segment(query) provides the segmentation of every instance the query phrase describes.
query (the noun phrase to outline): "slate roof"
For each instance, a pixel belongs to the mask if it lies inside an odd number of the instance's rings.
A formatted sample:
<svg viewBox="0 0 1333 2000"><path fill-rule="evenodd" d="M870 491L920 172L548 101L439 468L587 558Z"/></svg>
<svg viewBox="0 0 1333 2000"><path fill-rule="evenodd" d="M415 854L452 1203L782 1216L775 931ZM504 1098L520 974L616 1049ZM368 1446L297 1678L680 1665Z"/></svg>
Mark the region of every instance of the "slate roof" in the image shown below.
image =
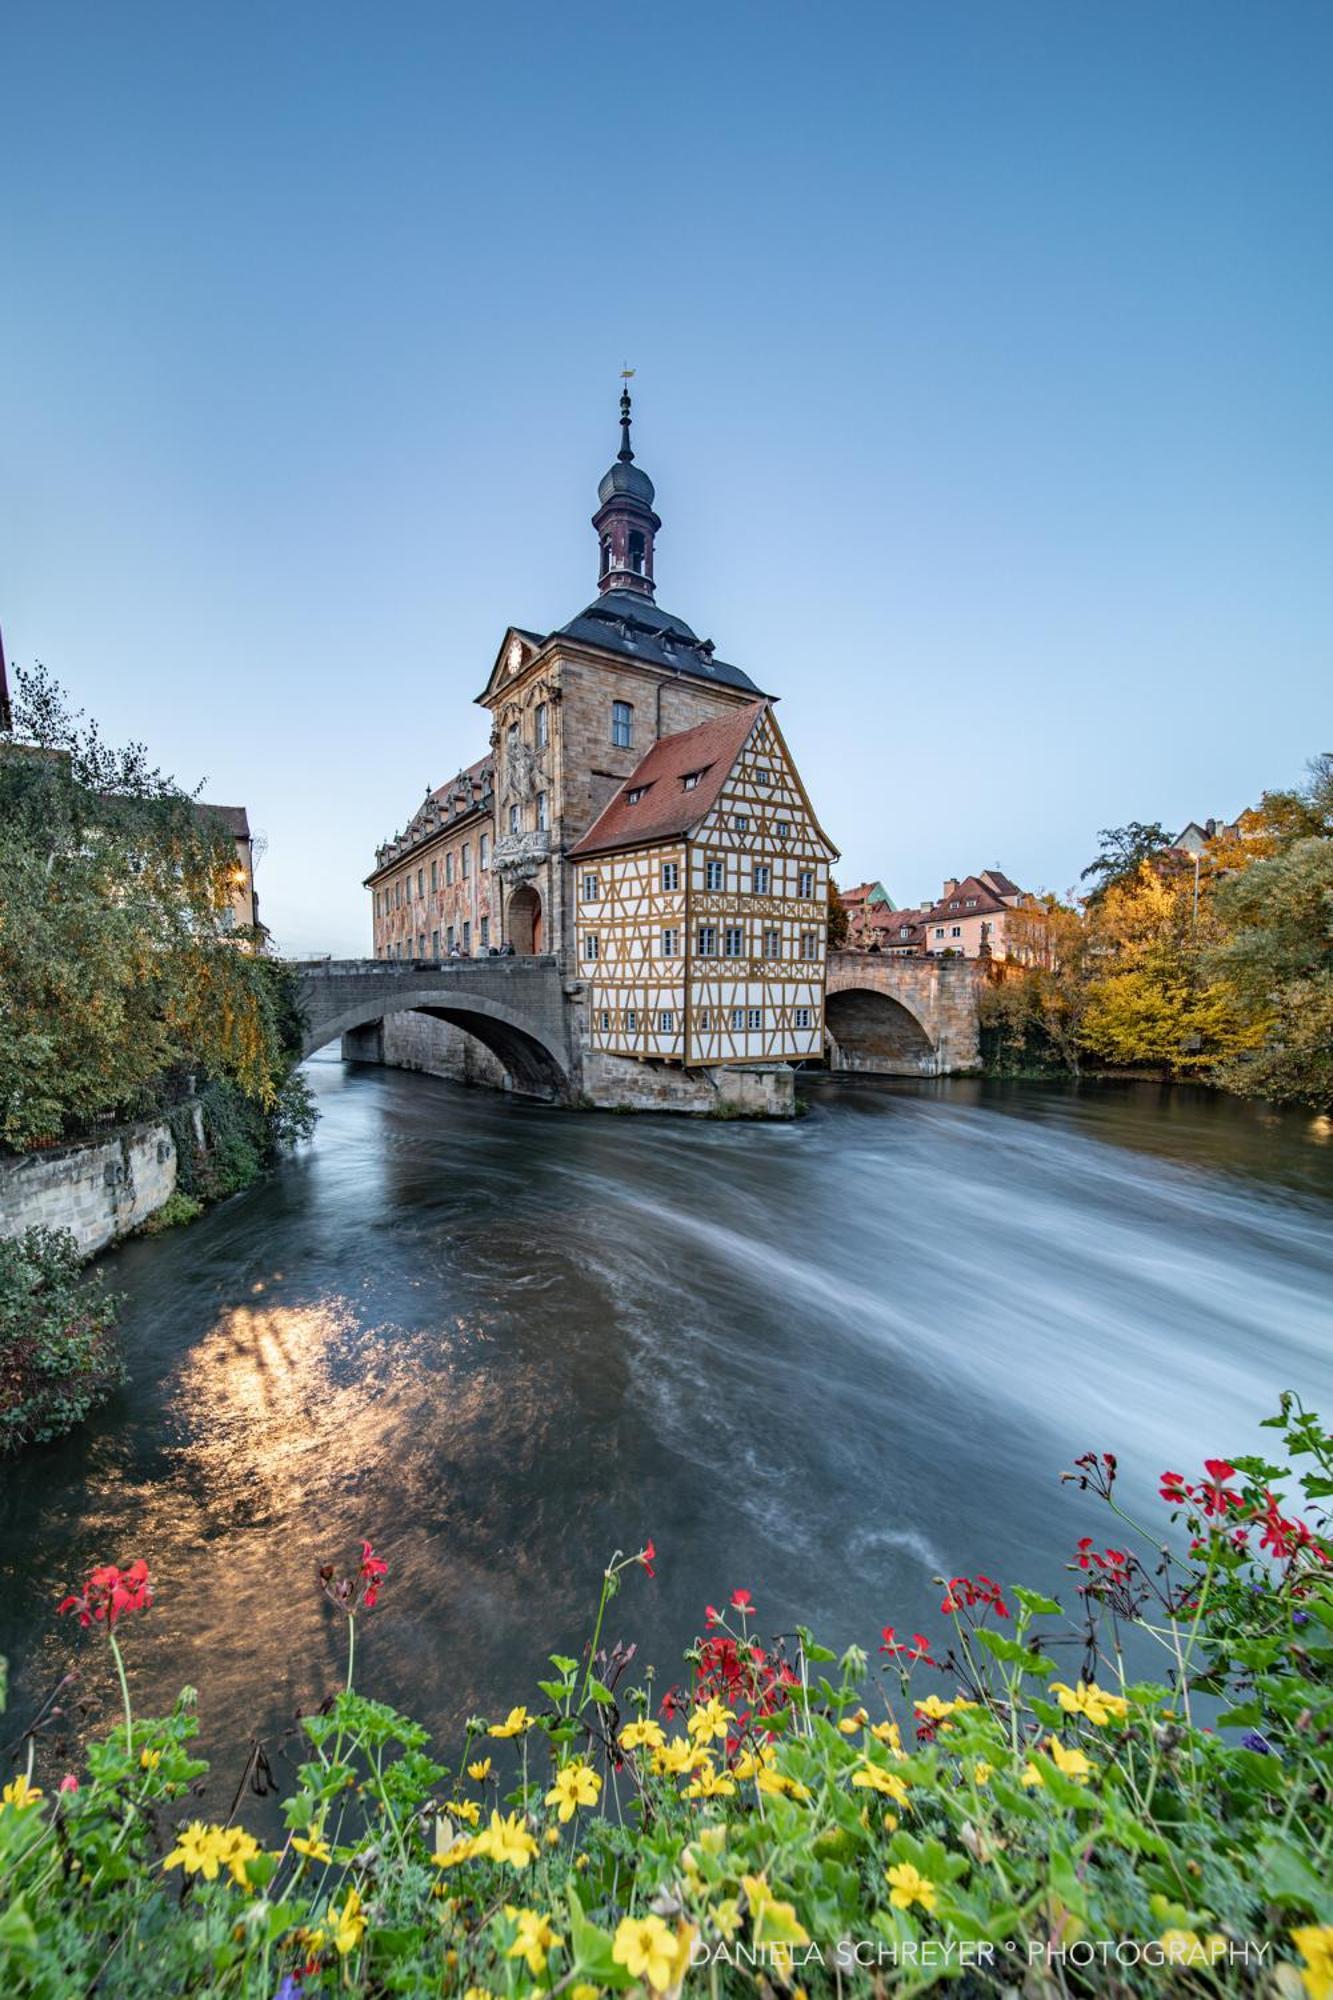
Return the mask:
<svg viewBox="0 0 1333 2000"><path fill-rule="evenodd" d="M403 832L376 848L376 866L367 882L385 868L485 806L493 790L495 765L492 756L487 754L459 772L445 784L429 792Z"/></svg>
<svg viewBox="0 0 1333 2000"><path fill-rule="evenodd" d="M637 592L607 591L551 636L566 638L697 679L759 695L762 691L739 667L715 658L711 641L701 641L686 622Z"/></svg>
<svg viewBox="0 0 1333 2000"><path fill-rule="evenodd" d="M709 813L754 726L769 704L762 699L663 739L652 746L569 853L574 859L653 843L685 835ZM688 791L683 784L685 776L698 772L698 783ZM637 803L629 803L630 792L643 792Z"/></svg>
<svg viewBox="0 0 1333 2000"><path fill-rule="evenodd" d="M220 820L230 834L236 839L250 839L250 831L247 810L242 806L226 806L200 801L195 804L199 814L209 814Z"/></svg>

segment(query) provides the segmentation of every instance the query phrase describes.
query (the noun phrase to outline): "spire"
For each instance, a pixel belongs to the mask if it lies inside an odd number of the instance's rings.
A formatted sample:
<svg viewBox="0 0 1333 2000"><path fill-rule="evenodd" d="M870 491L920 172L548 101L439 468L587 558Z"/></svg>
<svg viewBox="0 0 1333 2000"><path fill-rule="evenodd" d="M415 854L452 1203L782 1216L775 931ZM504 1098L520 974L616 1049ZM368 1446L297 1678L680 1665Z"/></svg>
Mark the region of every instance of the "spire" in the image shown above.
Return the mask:
<svg viewBox="0 0 1333 2000"><path fill-rule="evenodd" d="M599 592L628 592L652 598L654 590L653 571L653 540L662 523L653 509L655 495L652 480L635 464L631 438L632 408L629 381L635 372L627 367L623 370L620 403L621 445L615 462L601 480L598 491L599 509L592 521L599 538Z"/></svg>

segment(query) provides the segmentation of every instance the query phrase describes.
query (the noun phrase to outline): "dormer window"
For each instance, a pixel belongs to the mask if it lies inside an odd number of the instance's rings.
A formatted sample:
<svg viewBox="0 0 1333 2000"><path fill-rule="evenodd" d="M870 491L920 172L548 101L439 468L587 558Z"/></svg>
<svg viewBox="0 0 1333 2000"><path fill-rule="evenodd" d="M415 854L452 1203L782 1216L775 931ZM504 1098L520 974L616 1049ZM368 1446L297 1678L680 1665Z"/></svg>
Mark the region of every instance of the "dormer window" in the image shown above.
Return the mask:
<svg viewBox="0 0 1333 2000"><path fill-rule="evenodd" d="M639 786L628 789L625 795L626 801L629 805L637 804L643 797L647 787Z"/></svg>
<svg viewBox="0 0 1333 2000"><path fill-rule="evenodd" d="M684 775L682 779L682 789L687 791L697 787L701 773L697 770Z"/></svg>

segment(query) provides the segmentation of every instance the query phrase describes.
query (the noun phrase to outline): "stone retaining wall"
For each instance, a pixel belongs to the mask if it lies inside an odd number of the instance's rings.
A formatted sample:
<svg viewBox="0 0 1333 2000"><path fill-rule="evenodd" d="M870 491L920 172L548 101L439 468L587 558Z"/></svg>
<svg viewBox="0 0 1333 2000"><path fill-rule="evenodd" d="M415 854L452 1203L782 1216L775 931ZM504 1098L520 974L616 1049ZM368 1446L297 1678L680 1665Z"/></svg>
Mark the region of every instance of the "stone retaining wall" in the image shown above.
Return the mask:
<svg viewBox="0 0 1333 2000"><path fill-rule="evenodd" d="M100 1141L35 1152L0 1161L0 1236L13 1237L36 1225L71 1232L83 1257L90 1257L144 1222L166 1202L177 1187L177 1148L168 1124L158 1121L123 1128Z"/></svg>
<svg viewBox="0 0 1333 2000"><path fill-rule="evenodd" d="M344 1060L371 1062L418 1071L466 1084L497 1088L508 1088L508 1077L501 1062L475 1037L449 1023L419 1012L387 1014L382 1021L344 1035L340 1047Z"/></svg>

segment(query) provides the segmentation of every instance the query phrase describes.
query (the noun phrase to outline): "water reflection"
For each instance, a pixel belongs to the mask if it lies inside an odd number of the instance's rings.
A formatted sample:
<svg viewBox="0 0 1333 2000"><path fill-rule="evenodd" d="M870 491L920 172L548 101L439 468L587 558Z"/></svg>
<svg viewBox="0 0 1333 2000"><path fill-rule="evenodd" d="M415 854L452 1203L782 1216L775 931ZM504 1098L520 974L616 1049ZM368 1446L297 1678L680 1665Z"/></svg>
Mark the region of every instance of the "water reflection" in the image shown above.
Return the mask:
<svg viewBox="0 0 1333 2000"><path fill-rule="evenodd" d="M0 1601L0 1647L16 1662L16 1715L56 1679L77 1645L49 1614L56 1597L93 1561L147 1555L159 1580L159 1605L130 1646L138 1699L164 1704L183 1680L201 1687L203 1734L229 1794L253 1730L270 1741L337 1680L343 1636L312 1585L319 1562L351 1560L364 1532L390 1557L391 1577L364 1648L374 1689L443 1729L527 1695L550 1647L576 1650L606 1554L654 1536L662 1553L656 1585L638 1579L616 1606L625 1632L665 1666L695 1629L701 1602L741 1582L756 1590L766 1631L809 1617L836 1641L872 1642L882 1622L931 1629L935 1575L970 1568L1051 1584L1089 1520L1089 1503L1060 1493L1058 1471L1090 1444L1122 1451L1130 1496L1146 1507L1160 1465L1262 1441L1256 1424L1286 1385L1333 1410L1329 1331L1333 1155L1301 1121L1189 1092L1041 1090L1019 1085L818 1086L807 1119L769 1128L561 1115L423 1079L313 1065L325 1115L316 1144L276 1178L182 1232L115 1253L109 1274L125 1291L130 1388L93 1427L7 1469L1 1515L16 1574ZM83 1645L89 1709L112 1703L98 1647Z"/></svg>

